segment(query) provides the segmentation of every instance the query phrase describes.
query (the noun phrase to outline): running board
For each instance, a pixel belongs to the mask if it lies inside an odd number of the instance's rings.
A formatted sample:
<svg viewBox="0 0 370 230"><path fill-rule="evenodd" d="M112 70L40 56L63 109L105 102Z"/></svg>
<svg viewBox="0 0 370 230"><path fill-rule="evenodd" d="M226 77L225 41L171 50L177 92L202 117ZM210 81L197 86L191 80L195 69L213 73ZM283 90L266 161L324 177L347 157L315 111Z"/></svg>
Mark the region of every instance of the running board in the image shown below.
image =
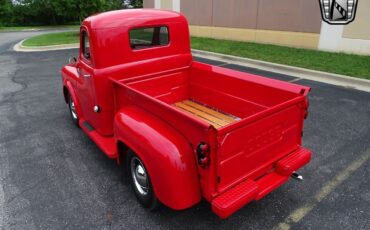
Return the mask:
<svg viewBox="0 0 370 230"><path fill-rule="evenodd" d="M87 132L90 132L95 130L94 127L93 127L86 121L84 121L82 126L79 126L82 127L83 126L85 128L89 131Z"/></svg>
<svg viewBox="0 0 370 230"><path fill-rule="evenodd" d="M107 137L101 135L97 132L93 126L83 119L80 118L79 124L81 128L96 144L107 156L108 158L115 159L117 158L117 150L115 141L113 136Z"/></svg>

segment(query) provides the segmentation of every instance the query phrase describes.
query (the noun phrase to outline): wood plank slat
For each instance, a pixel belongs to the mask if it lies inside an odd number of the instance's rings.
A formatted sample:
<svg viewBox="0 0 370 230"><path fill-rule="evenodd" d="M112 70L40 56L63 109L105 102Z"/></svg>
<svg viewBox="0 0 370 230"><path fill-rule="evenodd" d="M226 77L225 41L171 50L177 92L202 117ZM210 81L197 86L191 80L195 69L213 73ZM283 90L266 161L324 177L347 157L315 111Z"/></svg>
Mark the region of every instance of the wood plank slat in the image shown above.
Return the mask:
<svg viewBox="0 0 370 230"><path fill-rule="evenodd" d="M222 126L227 125L228 123L218 118L208 114L200 110L190 106L183 103L177 103L176 106L186 110L191 113L195 114L195 115L203 118L218 124Z"/></svg>
<svg viewBox="0 0 370 230"><path fill-rule="evenodd" d="M212 125L216 128L219 128L227 125L231 123L236 122L238 118L221 113L208 107L202 105L196 102L188 100L183 100L185 101L178 102L174 104L173 105L178 108L197 117L202 120Z"/></svg>
<svg viewBox="0 0 370 230"><path fill-rule="evenodd" d="M202 120L207 123L212 125L216 128L218 128L222 127L222 126L216 123L215 123L212 121L197 115L198 114L195 114L183 108L177 106L175 106L179 109L187 113L189 113L195 116L199 119Z"/></svg>
<svg viewBox="0 0 370 230"><path fill-rule="evenodd" d="M186 101L182 101L183 103L196 108L205 112L221 119L227 122L232 123L236 121L237 121L238 118L225 114L210 108L202 105L193 101L189 100L184 100Z"/></svg>

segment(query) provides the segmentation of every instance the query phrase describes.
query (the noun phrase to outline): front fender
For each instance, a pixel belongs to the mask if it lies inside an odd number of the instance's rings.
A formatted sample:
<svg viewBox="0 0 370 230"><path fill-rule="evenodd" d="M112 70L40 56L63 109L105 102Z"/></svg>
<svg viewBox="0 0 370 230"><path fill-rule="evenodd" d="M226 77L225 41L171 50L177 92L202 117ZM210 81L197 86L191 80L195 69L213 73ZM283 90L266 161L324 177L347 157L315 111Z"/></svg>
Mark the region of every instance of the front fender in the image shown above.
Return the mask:
<svg viewBox="0 0 370 230"><path fill-rule="evenodd" d="M75 104L76 111L79 117L80 115L81 117L82 111L81 106L78 99L74 89L70 81L67 80L64 85L67 88L68 92L70 95L72 99Z"/></svg>
<svg viewBox="0 0 370 230"><path fill-rule="evenodd" d="M61 71L62 77L63 85L68 91L68 92L75 104L77 114L80 116L82 115L82 109L75 91L73 85L71 81L73 81L77 76L77 71L75 67L66 65L68 66L64 66ZM64 95L65 97L67 96L65 95Z"/></svg>
<svg viewBox="0 0 370 230"><path fill-rule="evenodd" d="M114 131L118 141L121 141L134 151L142 160L150 175L154 191L159 200L168 207L178 210L188 208L199 202L201 198L201 194L196 164L193 152L189 142L175 129L157 117L136 106L122 108L115 116Z"/></svg>

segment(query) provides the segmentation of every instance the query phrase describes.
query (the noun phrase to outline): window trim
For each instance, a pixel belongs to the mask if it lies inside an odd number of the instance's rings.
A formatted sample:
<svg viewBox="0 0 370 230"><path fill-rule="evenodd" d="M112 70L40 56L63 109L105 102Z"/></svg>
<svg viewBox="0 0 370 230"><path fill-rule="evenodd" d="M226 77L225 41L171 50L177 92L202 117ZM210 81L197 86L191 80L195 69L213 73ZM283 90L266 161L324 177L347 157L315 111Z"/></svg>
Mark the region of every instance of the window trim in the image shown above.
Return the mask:
<svg viewBox="0 0 370 230"><path fill-rule="evenodd" d="M85 26L81 26L80 31L80 53L79 51L80 60L87 65L91 67L93 66L93 59L91 51L91 42L90 35L88 30ZM84 44L83 42L83 38L82 34L85 32L89 40L90 50L90 59L87 59L84 54L83 51Z"/></svg>
<svg viewBox="0 0 370 230"><path fill-rule="evenodd" d="M153 25L149 26L133 27L129 29L128 30L128 44L131 50L131 51L135 52L148 50L162 48L170 46L171 43L170 28L168 25ZM145 29L158 28L156 27L162 28L160 27L165 27L167 28L168 36L168 43L161 45L156 45L145 48L136 49L131 47L131 37L130 35L131 31L139 29Z"/></svg>
<svg viewBox="0 0 370 230"><path fill-rule="evenodd" d="M90 38L88 32L85 30L80 31L82 32L82 37L81 35L82 43L81 41L82 47L80 48L82 48L81 52L83 57L85 57L83 58L89 61L91 61L91 53ZM86 38L87 38L89 45L89 57L87 57L85 52L86 50L86 46L85 48L86 42Z"/></svg>

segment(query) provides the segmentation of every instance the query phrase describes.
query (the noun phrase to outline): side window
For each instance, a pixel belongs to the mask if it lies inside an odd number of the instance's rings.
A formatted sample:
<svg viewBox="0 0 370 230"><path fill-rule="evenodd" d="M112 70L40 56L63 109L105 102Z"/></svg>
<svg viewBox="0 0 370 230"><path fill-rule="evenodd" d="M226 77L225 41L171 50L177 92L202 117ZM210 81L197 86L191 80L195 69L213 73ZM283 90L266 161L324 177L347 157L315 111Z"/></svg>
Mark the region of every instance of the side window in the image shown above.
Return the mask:
<svg viewBox="0 0 370 230"><path fill-rule="evenodd" d="M164 26L159 26L161 27L151 27L134 29L130 30L129 34L130 38L130 45L132 49L141 49L153 47L158 46L168 45L169 43L169 37L168 28Z"/></svg>
<svg viewBox="0 0 370 230"><path fill-rule="evenodd" d="M83 31L82 34L82 53L85 58L89 60L90 60L91 57L90 52L90 44L88 35L86 31Z"/></svg>

